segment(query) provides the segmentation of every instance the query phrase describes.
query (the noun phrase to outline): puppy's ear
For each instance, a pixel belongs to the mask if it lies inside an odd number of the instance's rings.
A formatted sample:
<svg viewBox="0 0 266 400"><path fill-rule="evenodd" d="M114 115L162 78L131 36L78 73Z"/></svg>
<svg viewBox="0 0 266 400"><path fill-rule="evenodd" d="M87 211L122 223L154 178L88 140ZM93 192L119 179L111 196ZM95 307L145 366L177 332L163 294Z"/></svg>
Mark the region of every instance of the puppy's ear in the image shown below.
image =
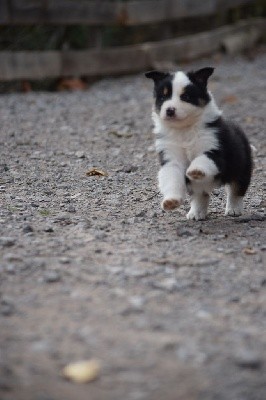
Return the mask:
<svg viewBox="0 0 266 400"><path fill-rule="evenodd" d="M199 70L188 73L188 76L191 81L199 84L205 86L207 86L208 78L213 74L214 70L214 68L212 67L208 67L200 69Z"/></svg>
<svg viewBox="0 0 266 400"><path fill-rule="evenodd" d="M153 71L146 72L145 75L147 78L151 79L156 83L160 81L170 75L171 74L155 70L151 70Z"/></svg>

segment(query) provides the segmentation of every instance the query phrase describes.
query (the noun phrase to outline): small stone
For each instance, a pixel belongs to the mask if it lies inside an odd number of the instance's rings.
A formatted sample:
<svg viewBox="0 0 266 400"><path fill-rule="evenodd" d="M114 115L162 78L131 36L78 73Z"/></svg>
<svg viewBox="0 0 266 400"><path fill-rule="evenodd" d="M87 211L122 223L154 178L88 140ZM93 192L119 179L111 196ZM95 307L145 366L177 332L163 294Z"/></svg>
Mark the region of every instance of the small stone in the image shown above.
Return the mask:
<svg viewBox="0 0 266 400"><path fill-rule="evenodd" d="M137 171L138 167L137 166L129 165L125 165L120 171L120 172L129 173Z"/></svg>
<svg viewBox="0 0 266 400"><path fill-rule="evenodd" d="M12 390L12 384L11 379L9 382L9 380L2 377L0 377L0 390L3 392L8 392Z"/></svg>
<svg viewBox="0 0 266 400"><path fill-rule="evenodd" d="M257 369L261 368L263 362L259 354L256 352L249 350L245 349L241 349L235 356L235 362L239 367L253 369Z"/></svg>
<svg viewBox="0 0 266 400"><path fill-rule="evenodd" d="M59 260L60 263L63 264L69 264L71 260L69 258L65 257L61 257Z"/></svg>
<svg viewBox="0 0 266 400"><path fill-rule="evenodd" d="M31 225L25 225L23 228L23 233L29 233L33 232L33 229Z"/></svg>
<svg viewBox="0 0 266 400"><path fill-rule="evenodd" d="M14 238L10 237L0 237L0 245L4 247L9 247L13 246L16 242L16 240Z"/></svg>
<svg viewBox="0 0 266 400"><path fill-rule="evenodd" d="M140 211L140 212L136 214L136 217L144 217L146 215L146 211L144 210Z"/></svg>
<svg viewBox="0 0 266 400"><path fill-rule="evenodd" d="M129 298L129 302L131 306L135 309L139 309L138 310L142 309L145 303L145 298L142 296L133 296Z"/></svg>
<svg viewBox="0 0 266 400"><path fill-rule="evenodd" d="M76 211L75 207L73 205L69 205L67 208L67 211L73 213L77 212Z"/></svg>
<svg viewBox="0 0 266 400"><path fill-rule="evenodd" d="M2 300L0 304L0 314L3 316L8 317L13 315L15 311L15 308L13 304L6 300Z"/></svg>
<svg viewBox="0 0 266 400"><path fill-rule="evenodd" d="M177 235L182 237L186 237L195 236L196 234L196 232L192 230L187 229L183 228L185 229L180 228L182 229L178 229L177 231Z"/></svg>
<svg viewBox="0 0 266 400"><path fill-rule="evenodd" d="M50 226L48 226L44 228L44 232L50 233L54 232L54 229Z"/></svg>
<svg viewBox="0 0 266 400"><path fill-rule="evenodd" d="M240 301L240 297L238 296L233 296L229 298L229 302L238 303Z"/></svg>
<svg viewBox="0 0 266 400"><path fill-rule="evenodd" d="M48 271L44 276L44 281L47 283L55 283L59 281L60 281L61 278L59 273L56 271Z"/></svg>
<svg viewBox="0 0 266 400"><path fill-rule="evenodd" d="M3 259L6 261L11 262L18 261L22 261L22 258L18 255L14 253L8 253L4 255Z"/></svg>
<svg viewBox="0 0 266 400"><path fill-rule="evenodd" d="M35 341L30 347L33 352L41 353L42 352L48 352L48 351L50 348L49 343L47 341L43 340L38 340L40 341Z"/></svg>
<svg viewBox="0 0 266 400"><path fill-rule="evenodd" d="M16 268L14 264L8 264L5 269L7 273L11 274L11 275L15 274Z"/></svg>
<svg viewBox="0 0 266 400"><path fill-rule="evenodd" d="M138 268L127 268L124 272L127 277L141 278L150 275L150 273L144 269Z"/></svg>
<svg viewBox="0 0 266 400"><path fill-rule="evenodd" d="M75 154L76 157L79 158L85 158L85 154L84 151L77 151Z"/></svg>
<svg viewBox="0 0 266 400"><path fill-rule="evenodd" d="M108 272L115 275L123 273L124 269L124 268L117 266L109 266L106 268Z"/></svg>
<svg viewBox="0 0 266 400"><path fill-rule="evenodd" d="M166 278L159 282L154 282L153 285L156 288L169 291L170 292L177 288L177 282L175 278Z"/></svg>
<svg viewBox="0 0 266 400"><path fill-rule="evenodd" d="M107 236L107 234L103 232L99 232L95 235L95 239L98 240L102 240L106 238Z"/></svg>

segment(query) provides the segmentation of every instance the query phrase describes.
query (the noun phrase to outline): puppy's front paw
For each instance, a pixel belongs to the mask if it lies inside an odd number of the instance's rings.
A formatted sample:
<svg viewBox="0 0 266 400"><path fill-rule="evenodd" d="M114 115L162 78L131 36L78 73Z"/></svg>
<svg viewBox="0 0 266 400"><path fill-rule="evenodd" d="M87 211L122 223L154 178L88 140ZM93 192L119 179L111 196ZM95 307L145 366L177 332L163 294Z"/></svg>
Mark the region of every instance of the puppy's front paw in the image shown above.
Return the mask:
<svg viewBox="0 0 266 400"><path fill-rule="evenodd" d="M191 208L189 212L188 212L186 216L188 220L195 220L197 221L206 219L206 216L207 214L205 210L197 210L193 208Z"/></svg>
<svg viewBox="0 0 266 400"><path fill-rule="evenodd" d="M202 170L194 168L195 169L188 169L186 173L186 175L189 179L194 180L199 180L203 179L206 175Z"/></svg>
<svg viewBox="0 0 266 400"><path fill-rule="evenodd" d="M163 210L168 211L174 210L175 209L179 207L183 203L182 199L178 199L170 198L168 199L164 199L161 205Z"/></svg>

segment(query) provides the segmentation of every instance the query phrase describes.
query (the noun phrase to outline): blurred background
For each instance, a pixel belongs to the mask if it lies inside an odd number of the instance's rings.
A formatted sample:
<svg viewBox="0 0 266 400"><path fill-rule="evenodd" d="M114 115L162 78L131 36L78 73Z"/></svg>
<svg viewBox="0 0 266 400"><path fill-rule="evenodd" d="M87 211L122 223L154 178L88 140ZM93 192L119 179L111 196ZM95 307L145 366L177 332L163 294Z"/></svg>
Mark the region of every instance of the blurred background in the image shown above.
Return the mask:
<svg viewBox="0 0 266 400"><path fill-rule="evenodd" d="M82 89L95 80L107 76L135 73L152 68L171 68L176 64L214 53L225 52L232 55L238 52L244 52L252 58L256 44L265 40L265 26L266 0L85 0L0 0L0 91L21 90L25 91L43 89L47 90Z"/></svg>

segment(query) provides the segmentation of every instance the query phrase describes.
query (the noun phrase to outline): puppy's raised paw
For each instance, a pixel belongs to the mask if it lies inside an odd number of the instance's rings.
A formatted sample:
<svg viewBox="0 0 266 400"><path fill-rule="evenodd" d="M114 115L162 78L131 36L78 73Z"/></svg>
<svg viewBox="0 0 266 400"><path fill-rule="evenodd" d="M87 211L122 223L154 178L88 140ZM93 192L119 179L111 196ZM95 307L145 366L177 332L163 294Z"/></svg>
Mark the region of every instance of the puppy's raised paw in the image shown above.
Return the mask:
<svg viewBox="0 0 266 400"><path fill-rule="evenodd" d="M164 199L161 205L163 210L168 211L174 210L174 209L178 208L182 204L182 200L180 199L175 199L172 198L168 199Z"/></svg>
<svg viewBox="0 0 266 400"><path fill-rule="evenodd" d="M198 180L202 179L206 176L204 172L198 169L191 169L193 170L188 170L186 174L189 179L194 180Z"/></svg>

